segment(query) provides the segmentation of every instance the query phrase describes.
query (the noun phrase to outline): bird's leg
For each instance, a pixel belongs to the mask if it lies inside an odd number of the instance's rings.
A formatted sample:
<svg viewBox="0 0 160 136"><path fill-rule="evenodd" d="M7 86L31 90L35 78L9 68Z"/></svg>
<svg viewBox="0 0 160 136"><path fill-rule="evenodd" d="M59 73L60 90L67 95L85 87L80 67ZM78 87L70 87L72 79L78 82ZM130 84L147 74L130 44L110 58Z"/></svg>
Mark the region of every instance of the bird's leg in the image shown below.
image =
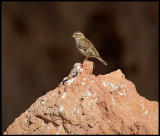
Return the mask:
<svg viewBox="0 0 160 136"><path fill-rule="evenodd" d="M83 71L84 69L84 62L90 57L86 57L84 61L83 62Z"/></svg>
<svg viewBox="0 0 160 136"><path fill-rule="evenodd" d="M90 57L86 57L84 61L85 61Z"/></svg>

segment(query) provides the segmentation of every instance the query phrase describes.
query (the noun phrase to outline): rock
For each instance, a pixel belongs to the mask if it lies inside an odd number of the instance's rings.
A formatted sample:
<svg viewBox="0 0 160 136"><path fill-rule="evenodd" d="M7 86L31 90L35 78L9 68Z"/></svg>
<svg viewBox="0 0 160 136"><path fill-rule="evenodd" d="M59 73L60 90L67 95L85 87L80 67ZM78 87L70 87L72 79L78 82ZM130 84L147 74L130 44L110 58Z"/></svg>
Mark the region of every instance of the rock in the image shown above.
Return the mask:
<svg viewBox="0 0 160 136"><path fill-rule="evenodd" d="M43 96L37 99L35 103L34 103L11 124L3 134L158 134L158 102L148 100L138 94L136 90L135 86L132 82L125 79L125 75L119 69L109 74L96 76L92 74L93 70L93 62L89 61L85 61L83 65L79 63L76 63L68 76L63 79L56 89L50 91Z"/></svg>

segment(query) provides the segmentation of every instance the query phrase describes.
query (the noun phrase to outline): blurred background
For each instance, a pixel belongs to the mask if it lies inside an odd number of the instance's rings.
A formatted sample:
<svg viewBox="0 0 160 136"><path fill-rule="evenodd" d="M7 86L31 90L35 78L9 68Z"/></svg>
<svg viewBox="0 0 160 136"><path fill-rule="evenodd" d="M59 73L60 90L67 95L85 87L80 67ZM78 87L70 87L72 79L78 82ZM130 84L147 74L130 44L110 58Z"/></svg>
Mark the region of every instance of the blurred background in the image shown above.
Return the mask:
<svg viewBox="0 0 160 136"><path fill-rule="evenodd" d="M88 59L93 61L95 65L94 73L95 75L106 74L119 69L125 74L126 78L134 83L139 94L152 101L158 101L158 28L158 2L2 2L2 132L4 132L8 126L34 102L41 96L45 94L49 91L56 88L59 83L69 74L73 66L77 62L82 62L85 58L77 49L74 39L70 36L76 31L80 31L84 33L88 39L90 39L97 49L104 60L108 63L107 67L105 66L99 61L95 59Z"/></svg>

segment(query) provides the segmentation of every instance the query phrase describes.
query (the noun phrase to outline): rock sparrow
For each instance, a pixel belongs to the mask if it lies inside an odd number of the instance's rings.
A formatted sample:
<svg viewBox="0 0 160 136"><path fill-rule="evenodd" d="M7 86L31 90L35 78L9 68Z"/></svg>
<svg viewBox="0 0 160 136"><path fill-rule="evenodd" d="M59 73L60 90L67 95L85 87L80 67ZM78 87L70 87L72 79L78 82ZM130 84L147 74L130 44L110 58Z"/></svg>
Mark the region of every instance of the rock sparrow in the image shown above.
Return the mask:
<svg viewBox="0 0 160 136"><path fill-rule="evenodd" d="M84 34L79 31L77 31L71 36L75 38L76 43L77 47L80 52L81 53L85 56L87 57L84 61L88 58L90 57L95 58L96 58L101 61L104 65L107 65L107 63L103 60L94 46L90 41L90 40L87 39L84 35Z"/></svg>

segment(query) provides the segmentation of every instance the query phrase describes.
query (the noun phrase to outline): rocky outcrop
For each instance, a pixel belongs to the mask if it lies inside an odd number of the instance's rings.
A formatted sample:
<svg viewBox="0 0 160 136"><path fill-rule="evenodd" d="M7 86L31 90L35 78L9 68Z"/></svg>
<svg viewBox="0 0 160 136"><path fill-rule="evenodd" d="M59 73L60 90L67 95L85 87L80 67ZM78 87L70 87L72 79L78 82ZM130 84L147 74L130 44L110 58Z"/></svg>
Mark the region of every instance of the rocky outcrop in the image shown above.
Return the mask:
<svg viewBox="0 0 160 136"><path fill-rule="evenodd" d="M158 134L158 103L154 101L150 101L139 95L136 90L135 86L132 82L125 79L125 75L119 69L111 73L104 75L100 75L96 76L92 74L93 68L93 62L89 61L85 61L83 65L79 63L76 63L68 76L63 79L56 89L50 91L43 96L37 99L35 103L34 103L11 124L3 134Z"/></svg>

